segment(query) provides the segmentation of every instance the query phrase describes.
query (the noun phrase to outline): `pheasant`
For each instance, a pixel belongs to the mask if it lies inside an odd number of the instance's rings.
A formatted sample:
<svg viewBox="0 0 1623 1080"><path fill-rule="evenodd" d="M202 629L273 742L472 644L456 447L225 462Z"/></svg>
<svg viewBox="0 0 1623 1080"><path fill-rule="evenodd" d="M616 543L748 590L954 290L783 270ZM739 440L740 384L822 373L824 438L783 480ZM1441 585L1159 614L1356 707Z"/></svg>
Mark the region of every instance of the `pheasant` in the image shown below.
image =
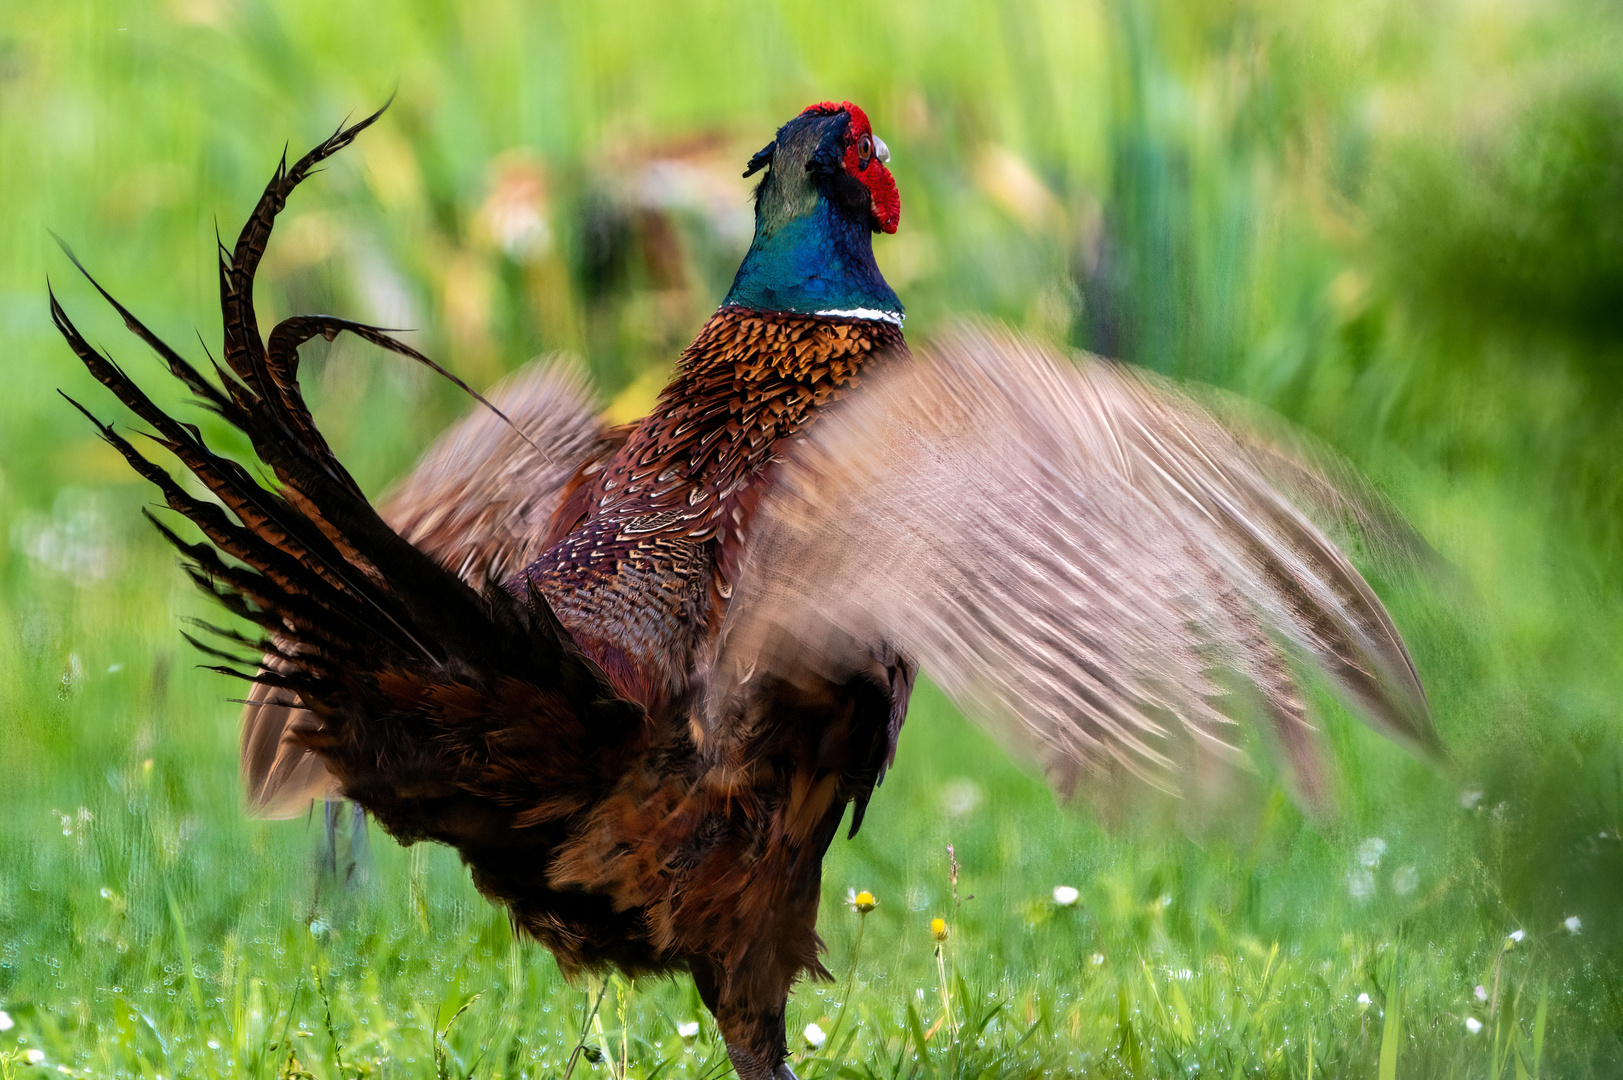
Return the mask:
<svg viewBox="0 0 1623 1080"><path fill-rule="evenodd" d="M254 686L245 717L243 769L252 804L272 815L317 793L353 799L403 844L429 839L456 847L478 888L570 973L613 967L630 974L689 971L743 1080L788 1079L785 1002L798 977L825 977L816 930L822 860L848 811L852 836L892 760L918 671L1037 758L1065 794L1126 775L1164 786L1193 759L1234 758L1240 723L1260 722L1307 802L1327 799L1325 766L1298 681L1312 667L1377 729L1421 751L1437 747L1425 696L1401 636L1362 576L1280 490L1310 491L1321 478L1217 420L1174 387L1104 360L1067 356L994 327L966 325L915 360L902 334L903 307L874 262L873 236L897 230L901 207L886 148L856 104L823 102L793 117L746 166L756 188L754 238L725 300L684 352L652 411L637 424L610 429L593 417L582 376L566 363L539 364L496 386L376 510L324 441L298 387L298 346L345 332L425 363L433 362L380 329L328 315L287 318L262 338L251 298L255 272L289 194L379 115L341 129L289 168L285 156L220 270L224 360L207 376L90 280L192 395L248 437L259 462L238 463L158 406L109 356L88 345L53 294L52 318L74 352L214 497L196 495L75 401L99 432L204 538L193 543L150 514L198 586L259 633L211 627L224 644L195 643Z"/></svg>

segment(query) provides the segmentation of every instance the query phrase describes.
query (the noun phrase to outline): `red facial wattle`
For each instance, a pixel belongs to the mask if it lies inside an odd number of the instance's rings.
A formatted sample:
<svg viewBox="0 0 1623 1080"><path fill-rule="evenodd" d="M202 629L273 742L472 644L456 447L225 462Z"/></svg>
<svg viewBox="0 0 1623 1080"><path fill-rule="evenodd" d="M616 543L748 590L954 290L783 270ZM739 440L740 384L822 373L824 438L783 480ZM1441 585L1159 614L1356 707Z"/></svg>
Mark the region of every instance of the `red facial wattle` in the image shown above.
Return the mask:
<svg viewBox="0 0 1623 1080"><path fill-rule="evenodd" d="M874 135L868 117L859 106L847 101L842 103L824 102L807 107L802 113L831 114L844 111L850 119L843 162L846 172L864 184L871 196L871 225L877 231L892 234L897 231L900 214L900 198L894 179L884 162L884 144Z"/></svg>

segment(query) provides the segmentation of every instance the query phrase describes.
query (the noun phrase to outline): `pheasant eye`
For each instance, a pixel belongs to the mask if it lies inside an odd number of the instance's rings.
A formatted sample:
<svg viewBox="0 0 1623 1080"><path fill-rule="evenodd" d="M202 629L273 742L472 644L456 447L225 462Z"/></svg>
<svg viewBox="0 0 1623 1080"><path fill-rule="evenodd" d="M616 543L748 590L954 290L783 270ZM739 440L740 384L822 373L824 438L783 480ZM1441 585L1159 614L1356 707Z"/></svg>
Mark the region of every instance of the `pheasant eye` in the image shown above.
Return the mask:
<svg viewBox="0 0 1623 1080"><path fill-rule="evenodd" d="M860 166L865 169L873 156L873 140L870 135L864 134L859 141L858 149Z"/></svg>

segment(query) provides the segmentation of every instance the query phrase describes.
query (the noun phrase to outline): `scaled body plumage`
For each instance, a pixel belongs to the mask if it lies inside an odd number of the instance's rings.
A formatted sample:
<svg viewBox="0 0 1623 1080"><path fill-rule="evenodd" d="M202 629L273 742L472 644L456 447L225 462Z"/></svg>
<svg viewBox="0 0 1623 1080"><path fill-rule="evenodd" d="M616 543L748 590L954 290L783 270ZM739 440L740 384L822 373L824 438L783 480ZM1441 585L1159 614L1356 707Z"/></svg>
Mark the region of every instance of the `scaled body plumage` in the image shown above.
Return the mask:
<svg viewBox="0 0 1623 1080"><path fill-rule="evenodd" d="M244 719L243 770L254 806L275 815L328 792L355 800L402 842L433 839L457 847L479 888L572 971L613 965L630 973L689 970L745 1080L787 1077L784 1002L797 977L823 973L815 927L823 857L849 807L853 833L894 752L919 662L986 718L1019 720L1062 788L1115 765L1152 778L1177 764L1176 743L1228 750L1227 675L1246 683L1312 799L1323 782L1291 664L1313 662L1384 731L1424 748L1433 743L1424 697L1398 633L1356 570L1272 488L1246 447L1177 395L1090 360L1078 365L997 333L963 334L933 365L915 363L901 334L902 308L872 260L871 234L894 231L901 211L884 146L855 105L822 103L795 117L749 165L761 171L755 239L726 300L687 349L653 411L637 425L608 429L591 415L580 379L565 366L540 367L492 390L492 406L453 428L375 511L321 438L297 385L298 344L345 331L417 357L380 330L322 316L287 320L261 340L251 302L253 276L278 212L304 175L377 117L342 131L274 178L220 272L227 369L211 382L120 307L128 323L205 404L246 433L279 482L271 489L161 410L51 302L58 327L92 373L147 422L220 503L193 497L107 425L97 427L207 540L179 545L198 584L264 633L257 639L221 632L251 659L216 651L255 684Z"/></svg>

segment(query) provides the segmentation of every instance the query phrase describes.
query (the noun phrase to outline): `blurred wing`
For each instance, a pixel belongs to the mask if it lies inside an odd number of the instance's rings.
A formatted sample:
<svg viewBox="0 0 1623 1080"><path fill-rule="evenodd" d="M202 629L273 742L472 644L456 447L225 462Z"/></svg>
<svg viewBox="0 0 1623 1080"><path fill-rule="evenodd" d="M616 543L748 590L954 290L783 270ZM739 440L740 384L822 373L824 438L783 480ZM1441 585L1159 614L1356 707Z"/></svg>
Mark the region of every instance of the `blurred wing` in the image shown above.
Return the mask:
<svg viewBox="0 0 1623 1080"><path fill-rule="evenodd" d="M339 785L318 755L308 749L303 737L320 728L319 718L300 705L296 692L254 682L245 701L241 722L240 773L250 813L257 818L278 819L297 817L308 811L312 799L340 798ZM269 653L261 661L262 670L285 676L290 666Z"/></svg>
<svg viewBox="0 0 1623 1080"><path fill-rule="evenodd" d="M1140 373L1141 377L1172 396L1189 398L1210 415L1237 441L1258 473L1334 539L1358 544L1378 568L1401 574L1420 569L1434 578L1447 579L1454 571L1395 505L1355 465L1339 453L1259 404L1217 387L1193 385L1180 389L1161 377Z"/></svg>
<svg viewBox="0 0 1623 1080"><path fill-rule="evenodd" d="M380 514L404 537L477 588L511 578L549 547L551 523L567 485L587 463L607 456L616 447L592 409L585 375L574 364L558 360L533 364L498 383L489 393L490 403L513 423L507 423L491 409L477 409L439 438L397 488L385 494Z"/></svg>
<svg viewBox="0 0 1623 1080"><path fill-rule="evenodd" d="M708 720L713 727L761 677L837 678L872 641L883 641L911 659L974 715L1032 748L1058 788L1070 794L1084 770L1128 772L1165 787L1181 743L1234 759L1236 715L1261 711L1310 803L1326 798L1324 771L1291 658L1308 659L1379 730L1414 747L1435 748L1427 702L1404 644L1378 599L1343 555L1263 477L1246 449L1192 402L1120 365L1084 358L1074 363L1001 331L962 330L924 363L899 365L874 379L816 427L785 464L757 519L718 658Z"/></svg>
<svg viewBox="0 0 1623 1080"><path fill-rule="evenodd" d="M588 463L610 454L616 444L593 412L585 376L575 364L556 359L537 362L504 379L487 393L490 408L479 407L441 436L421 458L410 474L385 496L378 513L389 526L477 590L509 579L547 548L552 520L568 484ZM272 820L304 814L311 799L337 796L337 784L304 739L320 723L287 691L255 683L242 713L241 774L251 813ZM266 655L261 667L272 672L286 669L275 657Z"/></svg>

